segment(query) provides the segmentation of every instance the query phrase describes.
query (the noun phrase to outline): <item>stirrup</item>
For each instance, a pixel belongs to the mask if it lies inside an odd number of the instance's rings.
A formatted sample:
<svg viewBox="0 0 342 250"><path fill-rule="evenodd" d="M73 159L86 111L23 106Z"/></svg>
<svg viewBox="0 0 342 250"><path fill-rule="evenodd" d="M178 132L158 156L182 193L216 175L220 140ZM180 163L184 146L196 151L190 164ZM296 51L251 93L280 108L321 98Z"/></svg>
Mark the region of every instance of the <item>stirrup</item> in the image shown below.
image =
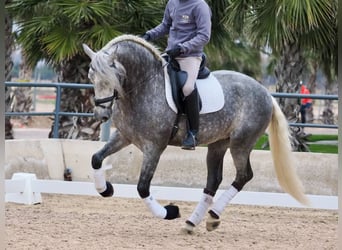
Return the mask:
<svg viewBox="0 0 342 250"><path fill-rule="evenodd" d="M197 144L196 134L190 131L188 131L188 133L187 138L183 141L182 148L182 149L189 150L195 150L195 148Z"/></svg>

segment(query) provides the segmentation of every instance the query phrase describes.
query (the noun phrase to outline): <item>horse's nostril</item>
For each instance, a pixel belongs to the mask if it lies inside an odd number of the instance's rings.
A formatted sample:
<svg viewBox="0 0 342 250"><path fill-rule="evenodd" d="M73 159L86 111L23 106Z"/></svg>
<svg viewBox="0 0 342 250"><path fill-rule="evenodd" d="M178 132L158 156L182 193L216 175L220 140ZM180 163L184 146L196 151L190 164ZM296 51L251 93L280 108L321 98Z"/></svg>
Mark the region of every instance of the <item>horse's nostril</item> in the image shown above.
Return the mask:
<svg viewBox="0 0 342 250"><path fill-rule="evenodd" d="M95 119L99 120L100 121L104 122L108 121L111 115L111 114L110 110L96 109L94 111L94 115Z"/></svg>

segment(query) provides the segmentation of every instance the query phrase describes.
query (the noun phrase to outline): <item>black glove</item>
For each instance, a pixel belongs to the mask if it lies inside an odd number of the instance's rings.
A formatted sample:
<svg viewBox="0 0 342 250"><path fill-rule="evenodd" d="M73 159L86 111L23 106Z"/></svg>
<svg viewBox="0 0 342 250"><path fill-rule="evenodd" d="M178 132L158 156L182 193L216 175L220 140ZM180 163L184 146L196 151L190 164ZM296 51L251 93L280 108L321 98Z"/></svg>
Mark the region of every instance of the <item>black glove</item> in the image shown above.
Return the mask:
<svg viewBox="0 0 342 250"><path fill-rule="evenodd" d="M180 45L176 45L175 47L171 49L166 51L167 54L172 58L174 58L182 54L181 46Z"/></svg>
<svg viewBox="0 0 342 250"><path fill-rule="evenodd" d="M150 41L151 39L150 35L146 33L144 34L140 37L147 41Z"/></svg>

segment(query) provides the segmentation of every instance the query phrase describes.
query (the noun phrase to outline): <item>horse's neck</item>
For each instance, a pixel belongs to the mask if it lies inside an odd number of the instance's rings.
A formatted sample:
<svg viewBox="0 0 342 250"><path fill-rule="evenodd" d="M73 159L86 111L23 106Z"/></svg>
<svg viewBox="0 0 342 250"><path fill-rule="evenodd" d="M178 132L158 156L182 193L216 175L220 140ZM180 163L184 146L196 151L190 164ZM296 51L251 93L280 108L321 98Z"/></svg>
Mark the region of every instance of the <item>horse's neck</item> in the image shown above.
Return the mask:
<svg viewBox="0 0 342 250"><path fill-rule="evenodd" d="M142 95L148 95L153 92L160 88L164 88L164 84L161 85L160 81L163 77L163 70L162 63L161 59L156 57L154 53L148 48L142 46L133 42L123 42L118 45L115 50L116 59L122 64L126 71L126 81L122 85L124 89L124 92L130 96L134 93L138 93Z"/></svg>
<svg viewBox="0 0 342 250"><path fill-rule="evenodd" d="M164 85L160 82L163 78L164 74L162 66L155 62L147 62L145 63L127 63L124 66L126 70L126 75L127 77L126 82L124 85L125 92L131 93L132 92L138 92L146 95L156 89L160 88L160 87L164 88Z"/></svg>
<svg viewBox="0 0 342 250"><path fill-rule="evenodd" d="M165 84L164 86L163 81L164 75L162 69L158 71L148 71L141 73L143 74L138 74L128 79L127 83L129 83L125 87L125 92L130 93L136 93L139 95L145 96L150 95L155 95L156 93L161 94L161 93L165 88ZM130 75L134 74L133 71Z"/></svg>

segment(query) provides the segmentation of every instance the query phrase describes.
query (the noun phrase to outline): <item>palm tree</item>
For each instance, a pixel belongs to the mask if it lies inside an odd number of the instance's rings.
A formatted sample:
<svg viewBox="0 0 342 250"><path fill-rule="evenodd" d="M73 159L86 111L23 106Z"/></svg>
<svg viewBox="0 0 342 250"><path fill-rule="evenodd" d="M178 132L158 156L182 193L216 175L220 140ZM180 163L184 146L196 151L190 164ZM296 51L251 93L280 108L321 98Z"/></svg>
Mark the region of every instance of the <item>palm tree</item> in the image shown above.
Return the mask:
<svg viewBox="0 0 342 250"><path fill-rule="evenodd" d="M313 0L309 1L287 0L276 1L270 0L244 1L233 0L227 10L228 21L236 30L250 39L254 45L261 49L266 48L270 48L273 54L278 58L274 72L277 79L276 91L289 93L298 92L303 70L307 62L305 57L305 53L309 53L317 58L317 62L327 75L328 79L332 79L337 73L337 0ZM298 121L298 105L296 99L290 99L280 98L279 102L285 114L290 121ZM301 132L292 128L293 141L300 141ZM294 143L295 149L300 150L303 145Z"/></svg>
<svg viewBox="0 0 342 250"><path fill-rule="evenodd" d="M5 81L9 81L11 77L11 72L13 67L13 63L11 57L12 52L14 44L12 33L12 19L8 12L7 12L5 8ZM13 139L13 132L12 125L10 119L10 117L5 117L5 139ZM11 92L10 88L5 87L5 112L10 111L12 101ZM6 0L4 4L9 4L11 0Z"/></svg>
<svg viewBox="0 0 342 250"><path fill-rule="evenodd" d="M210 42L205 48L205 52L207 53L209 65L211 69L229 69L245 73L253 77L257 78L261 76L260 60L260 51L253 47L247 37L236 32L236 30L228 23L227 10L229 7L230 1L224 0L209 0L208 3L212 12L212 33Z"/></svg>
<svg viewBox="0 0 342 250"><path fill-rule="evenodd" d="M15 89L13 95L14 98L13 103L12 111L17 112L30 112L32 105L32 88L30 87L21 87ZM32 78L33 71L31 66L29 66L26 62L26 57L24 53L22 53L22 57L19 70L19 82L30 82ZM18 118L22 121L20 122L27 125L31 119L31 117L29 116L21 116Z"/></svg>
<svg viewBox="0 0 342 250"><path fill-rule="evenodd" d="M286 93L298 92L299 84L306 61L304 56L304 52L309 52L315 55L329 78L331 75L331 71L326 69L337 69L337 0L318 0L304 1L290 0L276 1L270 0L246 1L232 0L227 12L229 22L239 31L247 35L254 45L260 48L269 47L272 49L272 53L278 56L278 62L275 68L275 75L278 81L276 88L277 92L288 92ZM292 118L294 115L296 100L292 99L280 99L280 103L284 111L288 118Z"/></svg>
<svg viewBox="0 0 342 250"><path fill-rule="evenodd" d="M82 49L82 43L86 43L96 50L101 48L114 37L123 33L131 33L142 34L148 27L156 25L162 18L163 1L119 1L104 0L100 1L81 1L59 0L46 1L38 0L24 1L14 0L6 7L13 15L19 26L18 33L18 42L26 53L28 62L33 66L41 59L45 59L56 70L59 82L85 83L89 82L87 75L89 62ZM83 118L62 116L60 120L59 138L73 138L97 140L99 133L99 123L92 118ZM93 110L92 91L66 88L62 93L62 99L61 110L72 112L89 112Z"/></svg>

